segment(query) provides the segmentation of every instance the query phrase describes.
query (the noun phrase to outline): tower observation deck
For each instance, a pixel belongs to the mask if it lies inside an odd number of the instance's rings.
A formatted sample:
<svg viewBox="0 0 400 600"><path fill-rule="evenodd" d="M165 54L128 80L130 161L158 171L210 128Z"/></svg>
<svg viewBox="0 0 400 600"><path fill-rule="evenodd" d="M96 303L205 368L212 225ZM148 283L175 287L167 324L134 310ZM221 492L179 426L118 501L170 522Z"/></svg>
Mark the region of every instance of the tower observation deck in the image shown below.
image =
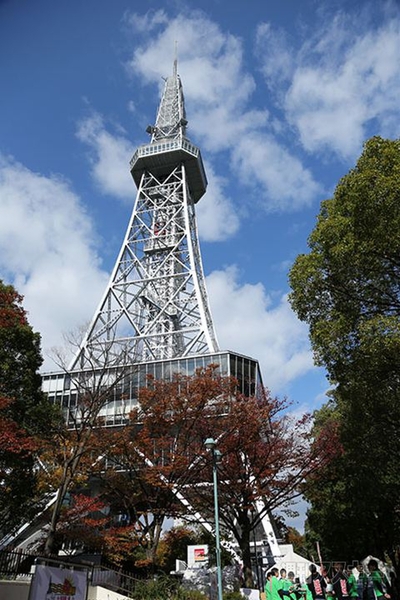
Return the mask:
<svg viewBox="0 0 400 600"><path fill-rule="evenodd" d="M200 150L188 139L184 97L176 60L172 75L167 77L154 124L146 128L151 140L137 149L130 162L130 170L137 189L136 199L123 243L109 282L91 323L72 362L64 372L44 374L43 379L44 392L64 406L66 414L76 406L78 393L74 381L95 372L108 373L111 379L124 368L123 382L115 386L114 396L102 411L106 424L117 425L123 422L122 412L128 412L136 404L137 388L146 384L146 376L151 373L155 378L168 380L176 372L194 374L197 368L217 362L221 374L235 376L240 380L243 393L252 394L260 380L258 361L219 349L208 302L197 231L195 207L206 191L207 181Z"/></svg>

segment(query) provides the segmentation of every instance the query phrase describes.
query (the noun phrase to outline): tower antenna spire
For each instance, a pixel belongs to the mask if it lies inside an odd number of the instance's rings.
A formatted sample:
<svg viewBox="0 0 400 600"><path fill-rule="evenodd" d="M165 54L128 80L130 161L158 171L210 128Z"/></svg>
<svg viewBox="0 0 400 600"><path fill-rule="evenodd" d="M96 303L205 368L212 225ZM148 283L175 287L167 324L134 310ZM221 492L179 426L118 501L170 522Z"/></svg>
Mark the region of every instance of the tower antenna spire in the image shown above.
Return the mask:
<svg viewBox="0 0 400 600"><path fill-rule="evenodd" d="M176 77L177 75L177 60L178 62L177 49L178 44L177 40L175 40L174 47L174 57L173 72L173 76Z"/></svg>

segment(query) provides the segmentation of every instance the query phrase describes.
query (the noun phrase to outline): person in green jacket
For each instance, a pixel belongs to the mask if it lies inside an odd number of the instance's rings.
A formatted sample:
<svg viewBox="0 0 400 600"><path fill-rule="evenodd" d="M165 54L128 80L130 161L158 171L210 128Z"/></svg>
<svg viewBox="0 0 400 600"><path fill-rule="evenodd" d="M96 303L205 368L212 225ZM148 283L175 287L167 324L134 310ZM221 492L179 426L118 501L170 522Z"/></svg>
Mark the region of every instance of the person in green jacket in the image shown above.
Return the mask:
<svg viewBox="0 0 400 600"><path fill-rule="evenodd" d="M281 593L280 591L280 596L283 597L290 597L290 588L292 584L291 583L287 577L287 574L286 569L282 568L280 570L280 580L279 578Z"/></svg>
<svg viewBox="0 0 400 600"><path fill-rule="evenodd" d="M369 573L367 577L367 588L368 600L379 600L390 599L390 595L388 591L389 584L385 575L379 570L377 561L375 559L371 559L367 565Z"/></svg>
<svg viewBox="0 0 400 600"><path fill-rule="evenodd" d="M288 579L287 579L289 587L289 592L291 600L297 600L300 596L299 592L298 594L298 589L301 587L300 584L296 583L295 579L295 575L293 571L289 571L287 575Z"/></svg>
<svg viewBox="0 0 400 600"><path fill-rule="evenodd" d="M264 587L265 597L266 600L271 600L270 593L270 581L272 577L272 575L271 571L268 571L265 576L265 583Z"/></svg>
<svg viewBox="0 0 400 600"><path fill-rule="evenodd" d="M348 567L346 572L347 576L348 588L349 595L352 600L357 600L359 597L359 592L356 578L352 568ZM359 599L362 600L362 598Z"/></svg>
<svg viewBox="0 0 400 600"><path fill-rule="evenodd" d="M266 600L281 600L280 589L281 591L281 584L279 578L278 580L279 570L276 568L272 568L270 572L266 575L265 590Z"/></svg>

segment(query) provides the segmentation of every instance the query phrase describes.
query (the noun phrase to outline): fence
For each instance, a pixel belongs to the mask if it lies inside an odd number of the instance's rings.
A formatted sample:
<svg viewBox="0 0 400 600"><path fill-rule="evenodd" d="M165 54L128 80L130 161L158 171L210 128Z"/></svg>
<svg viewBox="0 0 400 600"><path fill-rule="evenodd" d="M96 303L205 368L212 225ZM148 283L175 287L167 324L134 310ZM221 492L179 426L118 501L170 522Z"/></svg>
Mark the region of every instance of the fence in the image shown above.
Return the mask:
<svg viewBox="0 0 400 600"><path fill-rule="evenodd" d="M142 580L128 572L98 565L91 564L73 563L65 557L61 558L50 558L28 553L20 550L0 550L0 579L16 580L22 577L32 577L34 565L38 563L67 568L72 568L87 569L89 576L89 580L92 586L100 586L113 591L127 595L131 594L135 589L137 583Z"/></svg>
<svg viewBox="0 0 400 600"><path fill-rule="evenodd" d="M21 576L32 576L32 568L37 558L36 555L17 550L12 551L4 550L0 550L0 578L7 579L16 579Z"/></svg>

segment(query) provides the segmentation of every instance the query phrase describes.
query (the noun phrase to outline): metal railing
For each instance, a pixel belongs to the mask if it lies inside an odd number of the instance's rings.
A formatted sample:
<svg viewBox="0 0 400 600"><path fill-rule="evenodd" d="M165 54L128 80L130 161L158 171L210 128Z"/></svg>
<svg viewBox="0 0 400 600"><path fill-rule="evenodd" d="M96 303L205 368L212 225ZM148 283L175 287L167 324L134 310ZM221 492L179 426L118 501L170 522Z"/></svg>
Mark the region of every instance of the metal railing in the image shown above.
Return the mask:
<svg viewBox="0 0 400 600"><path fill-rule="evenodd" d="M197 158L199 155L199 148L185 139L174 140L168 139L164 141L148 144L139 147L135 152L130 162L131 169L133 167L139 158L146 157L151 155L162 154L170 151L183 150Z"/></svg>
<svg viewBox="0 0 400 600"><path fill-rule="evenodd" d="M84 563L72 562L77 557L71 556L69 560L67 557L45 557L20 550L0 550L0 579L15 580L22 578L32 578L35 564L46 564L50 566L55 566L63 568L70 568L87 570L90 584L94 586L100 586L105 588L125 595L129 595L133 593L138 582L142 582L142 579L126 571L113 569L102 565L97 565L90 563Z"/></svg>
<svg viewBox="0 0 400 600"><path fill-rule="evenodd" d="M0 579L16 579L22 576L30 577L32 574L32 568L36 561L37 557L36 555L27 553L28 552L17 550L12 551L6 550L0 550Z"/></svg>

